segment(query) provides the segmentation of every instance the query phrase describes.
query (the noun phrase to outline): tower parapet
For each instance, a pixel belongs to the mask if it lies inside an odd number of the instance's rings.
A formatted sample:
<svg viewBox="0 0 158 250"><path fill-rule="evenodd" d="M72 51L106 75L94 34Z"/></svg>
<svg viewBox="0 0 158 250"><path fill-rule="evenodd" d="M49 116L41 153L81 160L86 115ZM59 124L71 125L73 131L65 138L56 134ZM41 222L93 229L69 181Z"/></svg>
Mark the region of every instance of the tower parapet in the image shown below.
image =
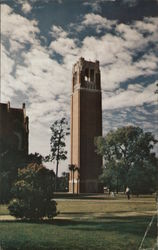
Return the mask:
<svg viewBox="0 0 158 250"><path fill-rule="evenodd" d="M93 61L86 61L82 56L76 64L74 64L72 74L73 74L72 85L72 91L74 92L75 90L83 88L84 89L94 90L99 91L101 90L100 77L99 61L91 62Z"/></svg>

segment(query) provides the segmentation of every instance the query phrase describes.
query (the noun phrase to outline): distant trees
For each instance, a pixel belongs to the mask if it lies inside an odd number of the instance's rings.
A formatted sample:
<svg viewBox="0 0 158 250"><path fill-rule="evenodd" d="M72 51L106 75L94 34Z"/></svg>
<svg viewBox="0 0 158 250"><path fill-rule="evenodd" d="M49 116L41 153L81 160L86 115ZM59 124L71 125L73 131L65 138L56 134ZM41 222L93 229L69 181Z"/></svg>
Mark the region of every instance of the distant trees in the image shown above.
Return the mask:
<svg viewBox="0 0 158 250"><path fill-rule="evenodd" d="M66 160L67 158L67 152L65 149L66 144L65 141L67 135L69 135L69 130L68 123L66 119L67 118L63 118L59 120L57 120L55 121L50 128L52 133L50 141L50 149L51 153L47 156L45 157L45 161L55 161L56 163L56 167L55 186L55 192L57 187L58 170L59 166L59 162L62 160Z"/></svg>
<svg viewBox="0 0 158 250"><path fill-rule="evenodd" d="M60 177L58 177L58 182L57 180L58 186L58 191L61 192L68 192L69 180L69 173L65 172L64 171Z"/></svg>
<svg viewBox="0 0 158 250"><path fill-rule="evenodd" d="M154 146L157 142L154 137L150 132L145 132L139 127L128 126L126 127L119 128L115 131L110 131L104 138L100 137L96 138L95 143L97 147L97 153L103 156L104 160L104 167L102 175L100 177L101 182L108 187L113 190L125 190L125 186L130 186L132 192L137 194L142 193L149 193L155 191L156 187L158 169L157 168L157 164L158 162L154 152L153 151Z"/></svg>
<svg viewBox="0 0 158 250"><path fill-rule="evenodd" d="M33 220L36 219L41 219L45 217L49 218L53 218L57 214L56 207L56 203L53 199L54 183L55 175L53 171L47 169L42 165L38 165L37 163L33 163L24 168L18 170L18 178L14 185L12 189L13 199L10 203L8 209L9 207L10 214L18 218Z"/></svg>

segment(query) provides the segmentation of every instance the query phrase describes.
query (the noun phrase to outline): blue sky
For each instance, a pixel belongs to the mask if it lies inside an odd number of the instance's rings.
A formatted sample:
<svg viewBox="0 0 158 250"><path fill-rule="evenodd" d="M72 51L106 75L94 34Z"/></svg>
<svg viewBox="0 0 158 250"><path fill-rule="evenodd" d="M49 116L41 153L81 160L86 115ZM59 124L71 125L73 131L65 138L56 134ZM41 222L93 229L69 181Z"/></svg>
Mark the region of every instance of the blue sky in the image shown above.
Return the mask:
<svg viewBox="0 0 158 250"><path fill-rule="evenodd" d="M127 125L139 126L146 131L152 131L156 136L156 117L157 107L155 91L158 80L158 0L38 0L1 0L1 81L2 87L1 102L5 102L10 101L12 107L21 107L23 101L26 103L26 110L30 120L30 152L38 152L44 155L49 153L50 126L55 120L65 116L70 120L70 109L72 66L81 56L88 60L100 60L102 92L103 124L103 133L105 134L111 129ZM70 159L62 164L61 172L65 170ZM68 152L70 147L68 138Z"/></svg>

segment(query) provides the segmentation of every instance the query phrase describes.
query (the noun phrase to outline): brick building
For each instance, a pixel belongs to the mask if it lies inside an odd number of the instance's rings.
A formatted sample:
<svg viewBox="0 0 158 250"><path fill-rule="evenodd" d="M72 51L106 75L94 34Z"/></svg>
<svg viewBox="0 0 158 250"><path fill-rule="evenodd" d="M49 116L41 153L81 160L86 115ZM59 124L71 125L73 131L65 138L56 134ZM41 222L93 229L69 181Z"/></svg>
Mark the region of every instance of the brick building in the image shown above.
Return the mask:
<svg viewBox="0 0 158 250"><path fill-rule="evenodd" d="M28 118L26 115L25 105L24 102L21 109L13 108L10 107L10 103L8 102L7 104L1 103L0 104L0 142L1 147L5 144L7 147L19 153L23 156L24 154L24 156L28 155L28 140L29 128L28 130L29 122ZM1 152L3 152L3 149L1 148Z"/></svg>
<svg viewBox="0 0 158 250"><path fill-rule="evenodd" d="M99 65L99 61L93 62L84 60L84 58L80 58L78 62L73 66L72 92L71 103L71 159L69 181L69 192L80 193L96 193L101 191L98 182L98 177L101 172L102 158L95 153L94 138L102 135L102 115L101 92L100 72Z"/></svg>

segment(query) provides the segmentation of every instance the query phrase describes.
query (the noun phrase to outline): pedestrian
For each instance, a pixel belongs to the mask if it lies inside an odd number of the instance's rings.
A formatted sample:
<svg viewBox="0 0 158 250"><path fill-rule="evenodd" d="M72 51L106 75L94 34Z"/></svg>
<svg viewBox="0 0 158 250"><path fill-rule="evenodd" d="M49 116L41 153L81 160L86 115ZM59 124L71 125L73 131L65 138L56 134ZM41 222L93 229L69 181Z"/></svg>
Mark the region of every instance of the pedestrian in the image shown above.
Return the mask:
<svg viewBox="0 0 158 250"><path fill-rule="evenodd" d="M115 195L113 191L111 193L110 191L110 195L113 199L115 196Z"/></svg>
<svg viewBox="0 0 158 250"><path fill-rule="evenodd" d="M130 190L128 186L126 188L125 194L126 193L128 200L130 199Z"/></svg>

